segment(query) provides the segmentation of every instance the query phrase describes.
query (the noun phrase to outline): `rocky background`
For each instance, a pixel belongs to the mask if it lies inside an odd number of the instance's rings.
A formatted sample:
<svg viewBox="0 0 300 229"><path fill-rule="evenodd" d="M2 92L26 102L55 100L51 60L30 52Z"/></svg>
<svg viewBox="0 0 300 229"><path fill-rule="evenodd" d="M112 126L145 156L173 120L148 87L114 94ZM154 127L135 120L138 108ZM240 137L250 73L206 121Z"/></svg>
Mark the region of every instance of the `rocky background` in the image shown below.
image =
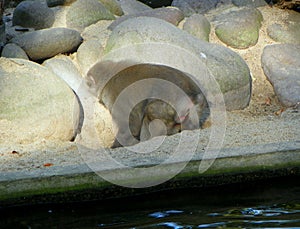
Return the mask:
<svg viewBox="0 0 300 229"><path fill-rule="evenodd" d="M233 87L238 91L245 85L240 83L244 76L248 77L251 88L239 100L243 101L251 97L249 105L233 108L231 112L240 112L247 116L280 116L287 109L293 109L298 113L300 97L300 23L299 1L276 1L266 2L262 0L249 1L229 0L183 0L174 0L171 7L154 8L134 0L36 0L34 1L0 1L3 14L3 23L0 27L1 56L0 63L0 144L25 144L50 140L66 142L73 141L82 122L81 107L76 90L80 79L85 78L91 67L98 62L111 46L115 34L111 35L120 24L126 20L143 16L157 18L173 25L186 32L210 47L208 44L218 44L218 54L210 53L216 63L212 68L221 80L227 80L229 76L236 76L224 86L225 92ZM108 111L103 107L99 107L96 115L110 119ZM111 130L102 128L102 134L110 135ZM228 102L234 104L237 100L233 97L229 97ZM231 61L226 60L226 55L233 52Z"/></svg>

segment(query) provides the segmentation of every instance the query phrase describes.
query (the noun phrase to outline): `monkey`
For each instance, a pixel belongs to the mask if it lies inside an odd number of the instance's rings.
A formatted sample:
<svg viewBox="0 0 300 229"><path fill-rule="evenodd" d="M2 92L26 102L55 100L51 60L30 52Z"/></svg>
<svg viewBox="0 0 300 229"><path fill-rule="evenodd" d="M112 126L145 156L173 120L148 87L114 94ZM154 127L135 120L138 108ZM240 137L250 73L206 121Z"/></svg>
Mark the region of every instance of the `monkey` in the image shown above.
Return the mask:
<svg viewBox="0 0 300 229"><path fill-rule="evenodd" d="M191 130L196 129L200 127L200 118L205 107L207 103L202 93L189 96L189 101L180 98L175 102L174 107L170 104L161 100L156 99L149 101L145 107L144 111L144 115L141 127L140 136L140 140L143 141L147 140L156 136L167 135L172 135L180 132L184 130Z"/></svg>

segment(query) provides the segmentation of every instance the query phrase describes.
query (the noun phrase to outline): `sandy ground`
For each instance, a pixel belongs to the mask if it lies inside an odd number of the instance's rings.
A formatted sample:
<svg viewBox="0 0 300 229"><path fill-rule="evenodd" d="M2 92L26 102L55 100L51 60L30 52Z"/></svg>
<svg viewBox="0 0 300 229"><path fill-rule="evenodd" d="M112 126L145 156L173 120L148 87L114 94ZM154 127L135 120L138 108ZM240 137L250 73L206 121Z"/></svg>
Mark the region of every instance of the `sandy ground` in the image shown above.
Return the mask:
<svg viewBox="0 0 300 229"><path fill-rule="evenodd" d="M299 141L300 137L299 123L300 117L299 110L292 108L286 109L280 105L274 93L272 86L266 78L261 67L261 56L264 46L276 43L267 36L267 28L270 24L277 23L281 23L284 18L287 17L287 11L267 6L259 8L264 18L260 31L258 43L254 46L244 50L232 49L241 55L247 63L251 71L253 79L253 92L251 102L248 108L242 111L227 112L227 128L225 138L224 147L229 148L234 147L247 146L277 142ZM66 142L52 142L43 141L29 145L0 145L0 172L31 170L56 166L80 164L84 162L74 143ZM200 143L205 146L211 128L206 128L208 129L200 130L204 140ZM218 40L212 27L210 38L210 42L225 45ZM178 140L179 136L171 136L170 139ZM207 15L208 19L212 15Z"/></svg>

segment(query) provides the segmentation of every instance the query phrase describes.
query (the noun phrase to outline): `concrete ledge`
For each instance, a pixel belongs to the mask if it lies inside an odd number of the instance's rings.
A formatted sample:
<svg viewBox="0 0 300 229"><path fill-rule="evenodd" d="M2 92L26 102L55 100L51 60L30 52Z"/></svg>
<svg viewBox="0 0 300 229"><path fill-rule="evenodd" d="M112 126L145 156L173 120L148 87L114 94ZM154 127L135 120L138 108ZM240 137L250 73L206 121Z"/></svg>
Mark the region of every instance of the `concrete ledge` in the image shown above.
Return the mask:
<svg viewBox="0 0 300 229"><path fill-rule="evenodd" d="M234 183L239 182L245 182L274 177L292 175L300 175L300 141L289 142L242 147L221 150L220 154L209 169L204 174L199 174L198 170L203 152L197 152L194 158L185 168L181 173L168 182L158 186L141 190L135 190L114 185L106 181L93 172L88 166L84 164L67 166L54 166L47 169L39 169L32 171L9 172L1 173L0 184L0 196L1 206L17 205L22 204L77 201L96 199L104 199L132 195L138 193L150 192L164 189L168 189L188 187L203 187ZM132 177L126 177L127 182L134 178L136 182L146 182L149 177L145 174L140 174ZM168 173L180 164L180 162L166 165L160 174ZM103 172L115 174L124 174L124 171L112 170Z"/></svg>

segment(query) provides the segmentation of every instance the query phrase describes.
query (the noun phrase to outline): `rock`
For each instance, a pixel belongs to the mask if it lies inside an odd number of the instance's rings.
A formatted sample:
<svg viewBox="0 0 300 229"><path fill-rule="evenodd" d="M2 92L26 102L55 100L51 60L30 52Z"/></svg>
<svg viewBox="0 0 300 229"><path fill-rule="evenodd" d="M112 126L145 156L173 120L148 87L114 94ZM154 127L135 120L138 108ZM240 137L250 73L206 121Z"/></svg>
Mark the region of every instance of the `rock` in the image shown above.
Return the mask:
<svg viewBox="0 0 300 229"><path fill-rule="evenodd" d="M254 8L232 8L228 11L226 11L219 15L215 16L214 22L216 25L215 32L219 39L226 44L234 48L242 49L247 48L256 44L258 40L259 32L263 18L261 12Z"/></svg>
<svg viewBox="0 0 300 229"><path fill-rule="evenodd" d="M99 21L100 20L111 20L115 19L114 15L107 9L106 9L104 5L97 0L77 0L76 2L71 5L67 13L66 18L66 23L68 28L72 28L77 30L81 32L86 27Z"/></svg>
<svg viewBox="0 0 300 229"><path fill-rule="evenodd" d="M232 0L232 3L237 6L240 7L244 6L255 7L260 7L268 5L266 4L268 3L264 0Z"/></svg>
<svg viewBox="0 0 300 229"><path fill-rule="evenodd" d="M19 26L11 26L6 28L6 36L8 41L15 37L25 33L35 31L33 28L26 28Z"/></svg>
<svg viewBox="0 0 300 229"><path fill-rule="evenodd" d="M118 26L112 33L105 48L106 57L102 60L104 63L110 52L114 54L111 58L112 62L117 61L113 59L114 56L119 60L123 52L126 57L132 61L135 59L149 61L148 58L155 62L160 61L171 61L178 66L187 65L190 60L182 60L186 50L194 55L200 57L207 69L201 69L206 72L210 72L218 83L221 90L224 96L227 110L233 110L242 109L248 106L251 95L251 88L252 82L249 69L246 63L238 54L223 46L202 41L172 25L160 19L147 17L140 17L127 20ZM133 54L130 53L130 49L125 47L133 47L137 44L142 44L149 45L149 51L141 51L141 47L138 53L135 53L135 49L132 50ZM90 71L91 76L98 73L96 64ZM98 78L93 81L98 82L97 85L101 85ZM180 47L179 50L175 50L175 47ZM114 68L109 63L109 68ZM116 65L114 71L118 71ZM105 80L104 75L101 80ZM143 56L138 55L141 52ZM203 79L197 79L201 82Z"/></svg>
<svg viewBox="0 0 300 229"><path fill-rule="evenodd" d="M186 20L183 26L183 30L184 30L188 32L198 38L202 40L209 41L209 36L211 27L209 22L206 18L206 17L200 14L195 14L186 19Z"/></svg>
<svg viewBox="0 0 300 229"><path fill-rule="evenodd" d="M276 94L280 102L285 106L293 106L300 102L300 83L299 79L300 73L300 45L290 44L278 44L274 45L270 45L265 47L263 51L262 58L262 66L265 74L273 86Z"/></svg>
<svg viewBox="0 0 300 229"><path fill-rule="evenodd" d="M122 9L119 3L115 0L99 0L111 13L118 16L122 16L124 14Z"/></svg>
<svg viewBox="0 0 300 229"><path fill-rule="evenodd" d="M160 8L144 11L141 12L136 14L125 15L119 18L112 23L108 28L111 30L113 30L116 26L125 21L131 18L140 17L153 17L161 19L166 21L174 25L178 25L179 22L183 20L184 16L182 12L178 9L174 7L168 7L164 8Z"/></svg>
<svg viewBox="0 0 300 229"><path fill-rule="evenodd" d="M55 19L53 11L44 4L41 3L36 1L22 1L15 9L13 15L13 25L17 25L36 29L42 29L51 27Z"/></svg>
<svg viewBox="0 0 300 229"><path fill-rule="evenodd" d="M104 47L105 45L107 40L111 33L111 29L110 31L108 28L113 21L103 20L104 21L100 21L86 28L81 34L84 40L84 41L91 40L98 40Z"/></svg>
<svg viewBox="0 0 300 229"><path fill-rule="evenodd" d="M53 7L61 5L64 5L66 1L67 0L46 0L48 7Z"/></svg>
<svg viewBox="0 0 300 229"><path fill-rule="evenodd" d="M130 14L136 14L146 10L151 10L152 8L143 3L139 1L133 0L119 0L119 3L125 15Z"/></svg>
<svg viewBox="0 0 300 229"><path fill-rule="evenodd" d="M68 86L76 93L81 85L83 80L83 78L71 59L69 57L62 55L60 55L53 58L47 60L42 64L54 73L60 78L65 81Z"/></svg>
<svg viewBox="0 0 300 229"><path fill-rule="evenodd" d="M184 13L185 17L188 17L195 13L202 14L203 14L209 11L210 10L214 9L221 4L226 4L231 2L231 0L208 0L210 1L204 0L173 0L172 5L173 6L178 8Z"/></svg>
<svg viewBox="0 0 300 229"><path fill-rule="evenodd" d="M268 27L267 30L268 35L275 41L283 43L289 43L300 44L300 14L292 11L290 11L288 17L284 19L283 24L273 24Z"/></svg>
<svg viewBox="0 0 300 229"><path fill-rule="evenodd" d="M47 29L31 32L25 33L16 37L11 40L11 42L16 44L20 46L27 54L32 60L37 60L52 57L60 53L71 52L76 50L82 41L80 34L75 30L64 28L50 28L52 29Z"/></svg>
<svg viewBox="0 0 300 229"><path fill-rule="evenodd" d="M1 55L2 57L11 58L16 58L27 59L28 61L28 57L24 50L17 45L12 43L10 44L5 45L2 51Z"/></svg>
<svg viewBox="0 0 300 229"><path fill-rule="evenodd" d="M78 126L79 116L79 104L72 90L66 85L64 81L59 78L46 68L28 60L0 58L0 70L1 74L0 81L0 102L1 106L0 113L0 143L10 143L22 144L45 140L69 141L73 139Z"/></svg>
<svg viewBox="0 0 300 229"><path fill-rule="evenodd" d="M78 49L77 51L76 58L77 56L77 61L80 67L83 74L84 75L86 75L88 71L96 62L100 61L100 60L103 55L103 51L104 49L102 45L98 40L94 39L93 40L89 40L82 43Z"/></svg>

